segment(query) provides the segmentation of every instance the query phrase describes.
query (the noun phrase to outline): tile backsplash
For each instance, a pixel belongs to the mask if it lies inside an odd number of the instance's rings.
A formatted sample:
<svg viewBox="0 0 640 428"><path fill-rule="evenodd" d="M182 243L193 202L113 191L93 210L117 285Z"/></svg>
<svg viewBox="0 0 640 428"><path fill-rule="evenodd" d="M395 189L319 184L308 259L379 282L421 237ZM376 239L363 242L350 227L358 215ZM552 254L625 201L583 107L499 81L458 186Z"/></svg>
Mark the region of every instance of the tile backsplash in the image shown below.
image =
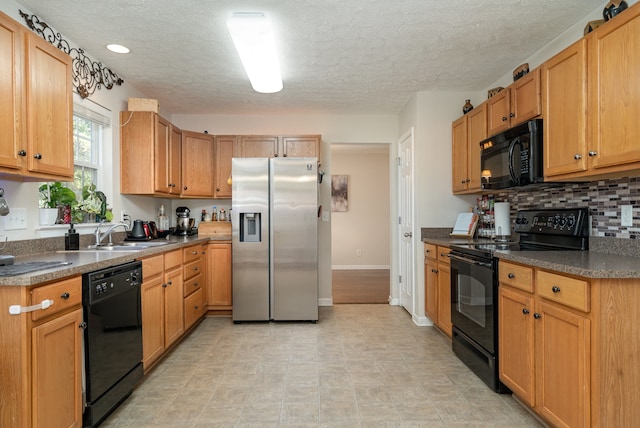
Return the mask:
<svg viewBox="0 0 640 428"><path fill-rule="evenodd" d="M510 201L512 218L518 209L543 208L557 208L588 207L591 218L591 236L610 237L628 239L640 239L640 209L638 205L640 201L640 178L626 178L602 180L585 183L555 184L540 185L516 191L504 192L495 195L496 201ZM621 209L622 205L633 205L633 227L628 227L621 226Z"/></svg>

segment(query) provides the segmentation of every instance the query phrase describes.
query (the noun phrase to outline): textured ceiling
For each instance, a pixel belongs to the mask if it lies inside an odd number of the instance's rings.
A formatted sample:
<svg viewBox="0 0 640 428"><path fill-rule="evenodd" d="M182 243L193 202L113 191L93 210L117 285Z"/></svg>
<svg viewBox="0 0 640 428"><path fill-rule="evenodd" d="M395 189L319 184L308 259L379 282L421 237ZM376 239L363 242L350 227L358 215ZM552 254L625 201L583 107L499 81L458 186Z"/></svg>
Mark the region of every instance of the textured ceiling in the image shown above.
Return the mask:
<svg viewBox="0 0 640 428"><path fill-rule="evenodd" d="M186 0L80 0L18 0L27 9L85 50L93 59L101 61L148 97L158 99L163 107L173 113L195 114L216 113L398 113L415 92L427 90L482 90L565 30L602 4L602 0L407 0L398 1L350 0ZM226 29L226 20L234 12L264 12L274 23L285 89L278 94L260 94L253 92ZM129 55L116 55L105 49L107 43L121 43L132 49Z"/></svg>

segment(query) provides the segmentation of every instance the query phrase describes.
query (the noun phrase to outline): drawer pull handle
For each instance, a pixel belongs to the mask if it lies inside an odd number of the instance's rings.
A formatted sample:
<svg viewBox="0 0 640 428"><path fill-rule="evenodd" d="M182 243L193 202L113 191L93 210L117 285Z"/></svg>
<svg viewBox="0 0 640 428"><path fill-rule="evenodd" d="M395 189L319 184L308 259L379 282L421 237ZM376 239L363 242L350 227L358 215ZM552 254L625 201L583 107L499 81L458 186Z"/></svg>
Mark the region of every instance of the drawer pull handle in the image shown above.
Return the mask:
<svg viewBox="0 0 640 428"><path fill-rule="evenodd" d="M198 267L194 267L193 269L194 271L198 271Z"/></svg>
<svg viewBox="0 0 640 428"><path fill-rule="evenodd" d="M511 273L510 273L507 275L509 279L513 279L515 278L515 274Z"/></svg>
<svg viewBox="0 0 640 428"><path fill-rule="evenodd" d="M69 299L70 295L68 292L66 292L62 294L61 293L60 298L65 300Z"/></svg>
<svg viewBox="0 0 640 428"><path fill-rule="evenodd" d="M560 287L559 287L555 285L553 286L552 287L552 292L555 293L559 293L561 291Z"/></svg>
<svg viewBox="0 0 640 428"><path fill-rule="evenodd" d="M197 255L199 253L196 251L192 251L193 256L194 255Z"/></svg>
<svg viewBox="0 0 640 428"><path fill-rule="evenodd" d="M534 317L535 319L539 319L541 318L541 314L537 313L534 313Z"/></svg>
<svg viewBox="0 0 640 428"><path fill-rule="evenodd" d="M192 285L194 285L194 287L198 287L199 283L198 285L198 282L196 282Z"/></svg>
<svg viewBox="0 0 640 428"><path fill-rule="evenodd" d="M522 312L524 315L528 315L529 314L529 310L527 308L523 308L522 311Z"/></svg>

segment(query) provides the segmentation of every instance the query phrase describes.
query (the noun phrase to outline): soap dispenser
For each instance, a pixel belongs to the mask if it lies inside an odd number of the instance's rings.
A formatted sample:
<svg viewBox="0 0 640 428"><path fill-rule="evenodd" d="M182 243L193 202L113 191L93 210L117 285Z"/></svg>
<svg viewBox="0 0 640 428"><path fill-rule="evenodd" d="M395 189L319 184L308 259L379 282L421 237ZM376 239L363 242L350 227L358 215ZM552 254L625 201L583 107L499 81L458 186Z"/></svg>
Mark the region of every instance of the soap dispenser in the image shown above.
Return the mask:
<svg viewBox="0 0 640 428"><path fill-rule="evenodd" d="M80 240L79 233L77 233L72 222L71 222L69 230L65 235L65 250L79 250L80 244Z"/></svg>

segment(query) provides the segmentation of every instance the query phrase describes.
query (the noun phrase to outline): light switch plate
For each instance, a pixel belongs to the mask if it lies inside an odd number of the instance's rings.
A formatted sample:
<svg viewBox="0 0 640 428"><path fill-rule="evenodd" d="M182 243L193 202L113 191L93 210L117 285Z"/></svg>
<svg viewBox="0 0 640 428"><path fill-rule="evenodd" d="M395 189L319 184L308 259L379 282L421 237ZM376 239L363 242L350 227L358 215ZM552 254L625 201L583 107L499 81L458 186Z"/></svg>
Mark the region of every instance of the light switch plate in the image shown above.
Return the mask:
<svg viewBox="0 0 640 428"><path fill-rule="evenodd" d="M625 227L629 227L633 226L633 206L631 205L625 205L621 206L621 226Z"/></svg>
<svg viewBox="0 0 640 428"><path fill-rule="evenodd" d="M22 230L27 229L27 208L12 208L9 214L3 217L5 231L12 230Z"/></svg>

